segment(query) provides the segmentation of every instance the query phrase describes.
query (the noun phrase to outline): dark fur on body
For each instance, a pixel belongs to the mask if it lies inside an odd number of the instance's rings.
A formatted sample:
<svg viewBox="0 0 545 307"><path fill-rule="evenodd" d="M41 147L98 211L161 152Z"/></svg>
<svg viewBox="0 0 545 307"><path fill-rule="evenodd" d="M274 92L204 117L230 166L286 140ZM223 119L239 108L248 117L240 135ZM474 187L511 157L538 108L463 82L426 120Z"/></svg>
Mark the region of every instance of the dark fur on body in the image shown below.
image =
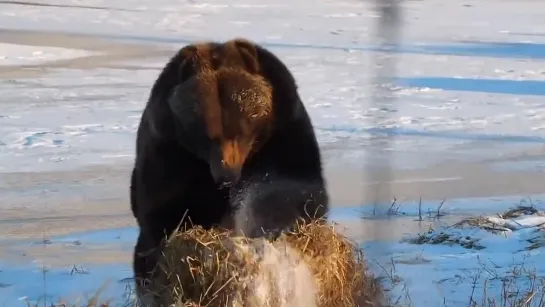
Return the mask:
<svg viewBox="0 0 545 307"><path fill-rule="evenodd" d="M143 254L156 247L184 221L208 229L215 226L235 227L227 221L254 221L241 226L251 235L259 236L257 229L277 229L289 227L298 217L322 217L328 213L328 200L322 170L320 152L310 119L298 94L295 80L287 68L274 54L253 43L239 38L223 43L207 43L188 45L171 58L154 83L137 132L135 165L131 177L130 198L132 211L140 229L134 256L134 269L138 290L141 294L139 279L148 278L156 263L157 251L147 255ZM274 189L251 201L242 196L252 182L263 188L268 184L280 184L288 179L291 187L285 198L266 196L275 194ZM273 211L279 219L270 218L272 222L264 223ZM299 196L289 198L291 192Z"/></svg>

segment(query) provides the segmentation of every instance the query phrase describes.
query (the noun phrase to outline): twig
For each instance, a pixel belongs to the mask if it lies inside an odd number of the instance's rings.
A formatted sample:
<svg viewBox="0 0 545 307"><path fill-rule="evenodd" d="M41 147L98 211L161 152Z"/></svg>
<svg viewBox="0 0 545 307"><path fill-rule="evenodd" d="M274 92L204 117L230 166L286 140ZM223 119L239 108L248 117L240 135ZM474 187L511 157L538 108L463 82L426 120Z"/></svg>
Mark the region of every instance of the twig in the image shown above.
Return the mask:
<svg viewBox="0 0 545 307"><path fill-rule="evenodd" d="M437 218L439 218L441 216L440 211L442 207L446 200L443 200L440 204L438 208L437 209Z"/></svg>
<svg viewBox="0 0 545 307"><path fill-rule="evenodd" d="M393 208L396 203L397 199L394 197L393 201L388 211L388 215L391 215L395 213L395 211L393 211Z"/></svg>
<svg viewBox="0 0 545 307"><path fill-rule="evenodd" d="M422 215L422 197L420 197L419 204L419 221L422 221L423 220Z"/></svg>

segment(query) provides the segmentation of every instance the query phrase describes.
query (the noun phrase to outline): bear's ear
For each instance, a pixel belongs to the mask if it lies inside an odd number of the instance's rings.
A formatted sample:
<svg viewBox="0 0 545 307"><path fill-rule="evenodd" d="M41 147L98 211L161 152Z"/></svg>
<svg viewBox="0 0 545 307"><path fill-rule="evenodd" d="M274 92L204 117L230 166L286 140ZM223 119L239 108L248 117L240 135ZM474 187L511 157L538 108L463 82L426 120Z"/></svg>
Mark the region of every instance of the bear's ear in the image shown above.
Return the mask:
<svg viewBox="0 0 545 307"><path fill-rule="evenodd" d="M185 81L195 74L195 64L198 52L198 46L194 45L188 45L183 48L178 52L179 64L178 70L179 74L178 77L179 79L177 83L181 83Z"/></svg>
<svg viewBox="0 0 545 307"><path fill-rule="evenodd" d="M260 45L254 44L253 46L256 51L256 56L260 70L259 73L271 84L273 91L273 111L275 122L275 126L279 127L292 120L298 116L302 104L298 92L298 88L294 77L291 72L283 62L274 54Z"/></svg>
<svg viewBox="0 0 545 307"><path fill-rule="evenodd" d="M259 68L259 62L257 56L257 50L254 44L246 39L240 38L235 38L232 42L236 48L242 58L247 69L251 73L258 73L260 69Z"/></svg>

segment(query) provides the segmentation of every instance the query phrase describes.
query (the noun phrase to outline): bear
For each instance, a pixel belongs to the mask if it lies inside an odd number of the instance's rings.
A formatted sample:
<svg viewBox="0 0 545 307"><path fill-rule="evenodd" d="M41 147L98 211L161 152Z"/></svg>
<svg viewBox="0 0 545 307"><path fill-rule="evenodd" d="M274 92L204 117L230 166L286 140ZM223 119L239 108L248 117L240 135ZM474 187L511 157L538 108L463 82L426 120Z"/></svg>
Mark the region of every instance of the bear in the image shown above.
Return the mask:
<svg viewBox="0 0 545 307"><path fill-rule="evenodd" d="M238 228L238 232L253 237L263 236L291 227L298 218L310 219L326 217L329 207L320 151L311 120L299 95L295 79L284 63L270 51L255 43L242 38L235 38L222 43L213 41L189 44L179 50L166 64L153 84L136 133L136 154L130 181L130 197L131 209L139 228L139 233L133 256L133 267L136 284L137 296L142 296L147 281L151 278L164 238L180 227L199 226L208 229L213 227Z"/></svg>

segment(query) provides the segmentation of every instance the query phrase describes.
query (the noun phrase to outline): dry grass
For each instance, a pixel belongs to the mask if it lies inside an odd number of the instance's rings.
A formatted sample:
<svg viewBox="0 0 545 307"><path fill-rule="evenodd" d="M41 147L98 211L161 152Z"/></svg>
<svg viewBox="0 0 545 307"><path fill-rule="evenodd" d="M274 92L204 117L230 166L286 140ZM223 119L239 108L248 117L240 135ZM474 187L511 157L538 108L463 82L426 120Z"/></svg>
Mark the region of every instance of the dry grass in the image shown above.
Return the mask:
<svg viewBox="0 0 545 307"><path fill-rule="evenodd" d="M500 274L492 267L481 263L481 267L473 278L472 289L469 300L469 306L474 307L545 307L545 278L537 276L535 268L528 269L524 263L511 265L506 273ZM484 280L483 289L481 294L477 299L476 290L477 283L483 274L488 276ZM490 292L496 292L500 289L500 295L490 295Z"/></svg>
<svg viewBox="0 0 545 307"><path fill-rule="evenodd" d="M216 229L207 231L197 227L174 234L168 241L163 252L164 256L158 265L152 285L148 290L154 295L161 306L173 305L186 307L207 306L278 306L355 307L378 306L381 292L376 281L366 273L366 265L361 250L336 231L334 226L319 221L306 224L298 224L294 231L284 234L273 243L260 239L251 240L243 237L232 237L230 232Z"/></svg>
<svg viewBox="0 0 545 307"><path fill-rule="evenodd" d="M319 301L318 306L376 306L381 292L376 281L367 271L367 267L361 249L337 232L334 227L323 223L315 222L308 224L300 224L294 233L286 234L285 238L289 245L302 252L304 258L313 272L318 285Z"/></svg>

